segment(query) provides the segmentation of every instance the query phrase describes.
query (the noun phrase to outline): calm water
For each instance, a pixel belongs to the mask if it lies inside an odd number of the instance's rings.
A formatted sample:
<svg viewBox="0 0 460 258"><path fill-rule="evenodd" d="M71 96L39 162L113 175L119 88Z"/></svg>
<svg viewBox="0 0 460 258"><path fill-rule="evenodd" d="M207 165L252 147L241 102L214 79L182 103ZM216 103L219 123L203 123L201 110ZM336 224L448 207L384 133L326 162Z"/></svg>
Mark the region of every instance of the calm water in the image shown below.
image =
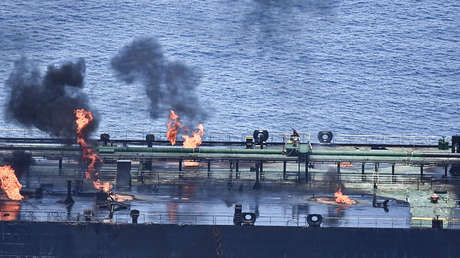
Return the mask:
<svg viewBox="0 0 460 258"><path fill-rule="evenodd" d="M13 61L23 55L38 61L44 70L48 64L81 57L86 59L87 71L85 92L89 95L92 107L102 115L99 132L119 130L119 135L164 131L167 118L154 121L149 118L147 99L142 85L127 85L116 80L108 62L122 46L139 36L152 36L158 39L168 59L179 61L199 69L202 79L198 90L202 105L209 108L211 115L205 124L208 134L220 132L241 135L262 127L271 131L288 131L292 126L300 131L316 132L327 129L338 133L446 135L460 133L460 84L460 3L456 0L397 1L317 0L229 0L109 1L20 1L5 0L0 3L0 102L5 104L8 94L3 83L13 67ZM0 112L0 128L21 126L3 120L3 108Z"/></svg>

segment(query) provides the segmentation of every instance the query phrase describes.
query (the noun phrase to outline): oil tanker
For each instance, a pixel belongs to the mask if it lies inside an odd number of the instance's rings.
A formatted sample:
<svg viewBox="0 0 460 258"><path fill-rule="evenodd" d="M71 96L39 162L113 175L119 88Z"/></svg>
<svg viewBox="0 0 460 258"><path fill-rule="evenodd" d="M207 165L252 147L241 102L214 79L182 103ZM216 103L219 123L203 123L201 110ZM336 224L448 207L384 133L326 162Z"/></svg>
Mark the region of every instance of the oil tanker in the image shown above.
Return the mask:
<svg viewBox="0 0 460 258"><path fill-rule="evenodd" d="M252 135L238 141L204 141L193 147L173 146L159 135L147 134L143 140L111 139L109 134L101 134L100 138L81 142L67 139L5 137L0 139L2 192L0 198L0 255L6 257L458 257L460 253L460 235L457 170L460 163L460 141L456 136L423 143L395 143L378 141L348 142L325 131L320 132L316 141L306 134L295 132L281 135L277 140L265 130L255 130Z"/></svg>

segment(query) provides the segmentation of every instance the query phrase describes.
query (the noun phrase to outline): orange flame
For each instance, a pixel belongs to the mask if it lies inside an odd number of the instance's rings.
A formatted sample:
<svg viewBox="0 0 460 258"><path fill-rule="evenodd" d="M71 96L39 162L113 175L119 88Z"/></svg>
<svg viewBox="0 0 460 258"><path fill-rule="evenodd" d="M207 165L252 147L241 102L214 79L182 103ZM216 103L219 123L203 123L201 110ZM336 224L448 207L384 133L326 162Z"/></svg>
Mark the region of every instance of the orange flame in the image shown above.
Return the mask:
<svg viewBox="0 0 460 258"><path fill-rule="evenodd" d="M341 162L340 165L341 169L342 168L352 167L354 165L350 162Z"/></svg>
<svg viewBox="0 0 460 258"><path fill-rule="evenodd" d="M21 202L13 202L10 201L6 202L0 202L0 221L14 221L18 219L21 208Z"/></svg>
<svg viewBox="0 0 460 258"><path fill-rule="evenodd" d="M183 146L185 148L195 148L200 145L201 145L202 141L202 137L204 136L204 128L203 124L199 124L198 127L198 131L196 131L192 132L192 136L184 135L181 137L184 139Z"/></svg>
<svg viewBox="0 0 460 258"><path fill-rule="evenodd" d="M102 162L102 160L98 154L90 147L88 145L86 141L86 136L83 129L87 128L94 118L91 112L84 109L76 109L74 112L76 118L75 122L77 126L77 141L82 149L82 161L89 162L85 175L86 179L92 179L94 187L99 190L104 190L102 191L107 192L112 189L112 185L108 182L101 182L98 172L96 170L95 166L98 162Z"/></svg>
<svg viewBox="0 0 460 258"><path fill-rule="evenodd" d="M196 131L192 132L192 137L185 135L182 136L184 140L183 145L184 148L195 148L201 144L202 142L202 136L204 136L204 127L201 123L198 126L198 131ZM184 161L184 166L189 167L197 167L199 166L199 162L191 161L186 160L188 161Z"/></svg>
<svg viewBox="0 0 460 258"><path fill-rule="evenodd" d="M337 203L348 204L355 204L355 201L351 200L349 197L349 196L342 194L340 186L339 189L334 194L335 200Z"/></svg>
<svg viewBox="0 0 460 258"><path fill-rule="evenodd" d="M8 165L5 165L0 167L0 185L1 189L5 192L7 197L12 200L21 200L24 198L20 193L22 186L19 182L12 167Z"/></svg>
<svg viewBox="0 0 460 258"><path fill-rule="evenodd" d="M98 177L94 182L93 180L93 185L95 189L101 190L105 192L109 192L112 188L113 186L108 182L102 182Z"/></svg>
<svg viewBox="0 0 460 258"><path fill-rule="evenodd" d="M74 111L76 118L76 122L75 120L77 127L77 131L78 137L82 137L85 135L82 135L82 130L88 127L89 125L93 120L94 119L92 114L91 112L84 109L77 109Z"/></svg>
<svg viewBox="0 0 460 258"><path fill-rule="evenodd" d="M134 200L134 196L132 195L124 194L120 194L109 192L109 198L117 202L133 201Z"/></svg>
<svg viewBox="0 0 460 258"><path fill-rule="evenodd" d="M179 116L172 110L170 110L169 120L168 125L168 129L166 135L171 144L171 145L175 145L177 140L177 136L180 129L182 129L187 132L190 131L179 122ZM204 135L204 128L203 124L198 124L198 131L192 132L192 136L187 135L183 135L182 138L184 139L183 146L185 148L195 148L202 143L202 138Z"/></svg>
<svg viewBox="0 0 460 258"><path fill-rule="evenodd" d="M168 125L168 129L166 135L172 146L173 145L175 145L178 132L179 129L182 128L182 124L178 121L179 117L173 110L170 110L169 121L167 127Z"/></svg>
<svg viewBox="0 0 460 258"><path fill-rule="evenodd" d="M168 214L169 222L175 223L176 221L177 212L178 208L178 204L176 203L170 202L172 203L167 203Z"/></svg>
<svg viewBox="0 0 460 258"><path fill-rule="evenodd" d="M169 120L168 125L168 129L166 135L171 144L175 146L177 135L179 130L182 129L186 132L189 132L188 128L184 127L179 121L179 116L172 110L170 110ZM198 124L198 130L192 132L192 136L186 135L182 135L183 140L183 148L195 148L202 143L202 138L204 135L204 128L203 124ZM199 162L190 161L189 160L184 161L184 165L187 167L195 166L199 166Z"/></svg>
<svg viewBox="0 0 460 258"><path fill-rule="evenodd" d="M193 161L187 160L184 161L184 166L187 167L198 167L200 164L201 163Z"/></svg>

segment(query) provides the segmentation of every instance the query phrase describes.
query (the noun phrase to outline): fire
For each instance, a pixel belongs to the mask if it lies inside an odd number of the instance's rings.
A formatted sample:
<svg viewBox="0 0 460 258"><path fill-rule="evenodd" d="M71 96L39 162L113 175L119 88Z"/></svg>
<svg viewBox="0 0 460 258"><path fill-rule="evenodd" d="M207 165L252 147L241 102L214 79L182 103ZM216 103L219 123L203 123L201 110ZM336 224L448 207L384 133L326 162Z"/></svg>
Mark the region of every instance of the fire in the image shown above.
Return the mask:
<svg viewBox="0 0 460 258"><path fill-rule="evenodd" d="M187 132L189 131L188 128L184 127L180 121L179 123L179 116L172 110L170 110L169 121L167 126L168 128L166 135L171 144L175 146L178 133L180 129L181 129ZM192 136L186 135L182 135L183 140L183 148L195 148L202 143L202 138L204 135L204 127L202 123L197 126L198 130L192 132Z"/></svg>
<svg viewBox="0 0 460 258"><path fill-rule="evenodd" d="M199 124L198 127L198 131L196 131L192 132L192 136L184 135L181 137L184 139L183 146L185 148L195 148L200 145L201 145L202 141L202 137L204 136L204 126L201 124Z"/></svg>
<svg viewBox="0 0 460 258"><path fill-rule="evenodd" d="M87 128L94 118L91 112L84 109L76 109L74 112L76 117L77 133L79 137L83 137L82 133L83 129Z"/></svg>
<svg viewBox="0 0 460 258"><path fill-rule="evenodd" d="M356 202L350 199L349 196L342 194L340 186L339 189L334 194L335 199L336 203L347 204L355 204Z"/></svg>
<svg viewBox="0 0 460 258"><path fill-rule="evenodd" d="M192 136L184 135L181 137L184 139L183 146L185 148L195 148L201 144L202 142L202 138L204 135L204 127L201 123L198 126L198 131L196 131L192 132ZM199 166L199 162L191 161L186 160L188 161L184 161L184 166L189 167L195 167Z"/></svg>
<svg viewBox="0 0 460 258"><path fill-rule="evenodd" d="M101 182L101 181L99 178L94 181L93 182L94 188L100 190L105 191L103 192L108 192L112 189L112 185L108 182ZM99 175L97 174L96 174L97 176Z"/></svg>
<svg viewBox="0 0 460 258"><path fill-rule="evenodd" d="M21 208L21 202L13 202L7 201L9 202L0 202L0 221L14 221L18 219Z"/></svg>
<svg viewBox="0 0 460 258"><path fill-rule="evenodd" d="M354 165L350 162L341 162L340 165L341 169L342 168L352 167Z"/></svg>
<svg viewBox="0 0 460 258"><path fill-rule="evenodd" d="M187 167L198 167L200 163L198 162L187 160L184 161L184 166Z"/></svg>
<svg viewBox="0 0 460 258"><path fill-rule="evenodd" d="M109 198L114 201L119 202L132 201L134 200L134 196L132 195L124 194L120 194L109 192Z"/></svg>
<svg viewBox="0 0 460 258"><path fill-rule="evenodd" d="M171 203L167 203L168 214L169 222L174 223L176 222L176 218L178 209L178 204L173 202L169 202Z"/></svg>
<svg viewBox="0 0 460 258"><path fill-rule="evenodd" d="M21 200L24 198L20 193L22 186L19 182L12 167L8 165L5 165L0 167L0 185L1 189L5 192L7 197L12 200Z"/></svg>
<svg viewBox="0 0 460 258"><path fill-rule="evenodd" d="M80 146L82 150L82 160L89 163L85 174L86 179L90 179L93 180L93 184L96 189L105 191L106 193L112 189L112 185L108 182L102 182L99 177L99 175L95 167L98 162L102 162L102 160L98 154L90 147L88 145L86 141L85 129L90 125L94 118L91 112L84 109L76 109L74 112L76 118L75 122L77 126L77 142Z"/></svg>
<svg viewBox="0 0 460 258"><path fill-rule="evenodd" d="M188 128L184 127L179 121L179 116L172 110L170 110L169 120L168 125L168 129L166 135L171 144L171 145L175 145L177 136L179 130L182 129L186 132L189 132ZM200 145L201 145L202 141L202 137L204 136L204 127L202 123L197 126L198 130L192 132L192 136L186 135L182 135L183 141L183 148L195 148ZM184 161L184 166L189 167L195 166L199 166L199 162L190 161L189 160Z"/></svg>
<svg viewBox="0 0 460 258"><path fill-rule="evenodd" d="M179 129L183 127L181 123L178 120L179 116L172 110L170 110L169 121L167 127L168 125L168 129L166 135L171 144L171 145L175 145L178 132Z"/></svg>

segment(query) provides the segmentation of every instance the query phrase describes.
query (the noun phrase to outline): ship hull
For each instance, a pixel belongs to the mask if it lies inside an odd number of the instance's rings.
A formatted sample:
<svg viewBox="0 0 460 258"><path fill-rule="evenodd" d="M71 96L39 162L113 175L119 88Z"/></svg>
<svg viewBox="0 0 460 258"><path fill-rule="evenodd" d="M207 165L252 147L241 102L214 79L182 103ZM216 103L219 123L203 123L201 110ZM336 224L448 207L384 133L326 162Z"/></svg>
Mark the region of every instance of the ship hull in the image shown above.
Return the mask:
<svg viewBox="0 0 460 258"><path fill-rule="evenodd" d="M414 229L362 228L315 228L264 226L186 225L164 224L135 224L77 223L26 222L0 222L1 234L0 255L18 257L28 256L59 257L201 257L249 257L253 258L282 257L410 257L457 257L460 253L460 230Z"/></svg>

